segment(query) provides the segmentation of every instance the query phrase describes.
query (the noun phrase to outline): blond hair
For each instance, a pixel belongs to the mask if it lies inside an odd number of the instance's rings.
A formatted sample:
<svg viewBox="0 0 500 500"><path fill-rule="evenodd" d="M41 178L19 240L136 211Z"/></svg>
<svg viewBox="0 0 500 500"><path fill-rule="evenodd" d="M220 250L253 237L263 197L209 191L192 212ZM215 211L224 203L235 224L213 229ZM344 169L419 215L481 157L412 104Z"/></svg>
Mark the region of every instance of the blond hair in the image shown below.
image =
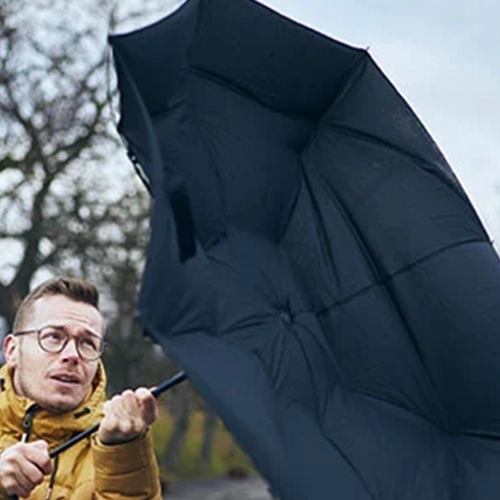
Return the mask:
<svg viewBox="0 0 500 500"><path fill-rule="evenodd" d="M34 302L44 296L62 295L72 300L85 303L99 309L99 293L97 288L94 284L82 279L70 277L58 277L46 281L39 285L24 298L18 309L14 320L13 329L14 332L18 331L24 323Z"/></svg>

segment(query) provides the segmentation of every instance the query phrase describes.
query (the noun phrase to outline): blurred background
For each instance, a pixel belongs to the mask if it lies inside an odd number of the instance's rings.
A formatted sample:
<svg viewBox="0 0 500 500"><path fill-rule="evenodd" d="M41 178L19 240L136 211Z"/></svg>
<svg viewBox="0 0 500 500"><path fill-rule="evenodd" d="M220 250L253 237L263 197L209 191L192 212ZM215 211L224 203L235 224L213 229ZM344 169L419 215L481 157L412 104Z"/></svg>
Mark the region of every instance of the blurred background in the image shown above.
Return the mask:
<svg viewBox="0 0 500 500"><path fill-rule="evenodd" d="M182 0L121 1L97 0L0 0L0 334L8 332L17 306L30 289L46 278L62 274L81 276L96 282L102 292L102 307L107 323L108 349L105 354L110 395L132 386L157 384L175 373L179 368L144 336L134 319L135 303L148 240L149 196L135 174L115 129L119 111L112 62L106 40L107 34L131 31L158 19L178 8ZM489 0L480 2L443 0L437 5L429 0L420 2L356 0L338 6L329 0L261 0L265 4L349 44L366 47L426 125L461 180L493 240L500 236L500 71L496 49L500 36L493 22L500 20L500 7ZM188 382L161 397L161 416L154 429L156 450L168 499L270 499L247 457Z"/></svg>

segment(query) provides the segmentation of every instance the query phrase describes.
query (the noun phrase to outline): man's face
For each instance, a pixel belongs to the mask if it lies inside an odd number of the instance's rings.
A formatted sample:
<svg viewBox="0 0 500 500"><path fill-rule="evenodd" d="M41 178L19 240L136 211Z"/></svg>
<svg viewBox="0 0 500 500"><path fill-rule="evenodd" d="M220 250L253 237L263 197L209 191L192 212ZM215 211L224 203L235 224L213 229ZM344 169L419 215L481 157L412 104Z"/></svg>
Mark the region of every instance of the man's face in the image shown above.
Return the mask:
<svg viewBox="0 0 500 500"><path fill-rule="evenodd" d="M89 304L74 301L62 295L51 295L41 297L33 303L22 326L23 331L38 329L47 326L63 327L71 339L61 353L54 354L46 352L39 347L36 333L15 337L11 335L6 338L4 345L4 353L7 363L14 368L14 387L18 395L26 397L38 403L41 407L54 412L65 412L75 409L87 397L98 367L98 361L85 361L79 355L76 348L75 339L79 336L91 333L103 337L103 320L98 310Z"/></svg>

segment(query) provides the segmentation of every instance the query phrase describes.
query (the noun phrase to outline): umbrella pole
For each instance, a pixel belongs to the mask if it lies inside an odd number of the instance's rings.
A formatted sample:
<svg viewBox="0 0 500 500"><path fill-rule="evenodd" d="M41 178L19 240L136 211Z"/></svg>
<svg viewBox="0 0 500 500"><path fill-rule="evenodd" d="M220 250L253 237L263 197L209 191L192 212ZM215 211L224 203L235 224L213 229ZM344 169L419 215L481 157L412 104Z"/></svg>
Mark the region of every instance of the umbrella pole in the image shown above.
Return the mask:
<svg viewBox="0 0 500 500"><path fill-rule="evenodd" d="M54 458L61 453L92 434L99 429L100 424L99 422L86 430L76 435L72 438L53 450L49 454L50 458ZM185 372L181 371L161 384L152 389L151 392L153 396L157 397L169 389L177 385L187 379L187 376Z"/></svg>

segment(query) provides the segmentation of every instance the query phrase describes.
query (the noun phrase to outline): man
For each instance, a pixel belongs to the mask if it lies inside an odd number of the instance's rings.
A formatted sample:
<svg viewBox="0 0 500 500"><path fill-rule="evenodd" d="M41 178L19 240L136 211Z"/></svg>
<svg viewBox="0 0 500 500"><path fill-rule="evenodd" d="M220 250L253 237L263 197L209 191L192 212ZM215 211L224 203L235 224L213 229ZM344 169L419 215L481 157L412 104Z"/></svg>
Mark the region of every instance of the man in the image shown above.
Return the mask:
<svg viewBox="0 0 500 500"><path fill-rule="evenodd" d="M6 337L3 348L6 363L0 370L0 500L15 496L36 500L161 499L158 469L153 452L149 427L157 417L156 400L148 389L141 388L134 391L128 390L105 403L105 374L100 359L104 344L104 323L98 308L98 291L91 283L72 278L57 278L44 283L27 296L20 306L14 322L13 332ZM101 424L96 434L63 452L52 462L48 452L100 420Z"/></svg>

